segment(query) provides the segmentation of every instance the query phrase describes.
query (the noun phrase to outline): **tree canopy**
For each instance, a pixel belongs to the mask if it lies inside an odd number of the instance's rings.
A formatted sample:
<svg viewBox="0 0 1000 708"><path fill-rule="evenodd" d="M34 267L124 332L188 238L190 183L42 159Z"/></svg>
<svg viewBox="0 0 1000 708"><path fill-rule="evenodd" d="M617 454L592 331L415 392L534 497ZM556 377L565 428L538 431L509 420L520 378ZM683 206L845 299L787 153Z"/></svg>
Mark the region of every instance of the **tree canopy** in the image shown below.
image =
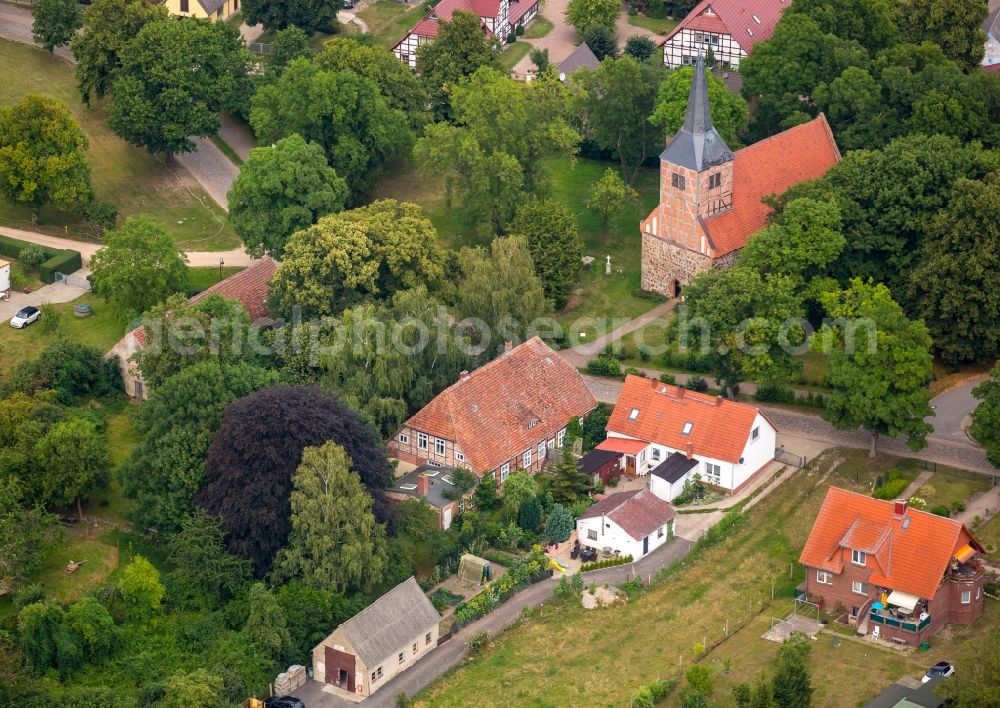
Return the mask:
<svg viewBox="0 0 1000 708"><path fill-rule="evenodd" d="M614 27L621 13L621 4L616 0L569 0L565 15L566 21L580 32L594 26Z"/></svg>
<svg viewBox="0 0 1000 708"><path fill-rule="evenodd" d="M280 30L293 26L308 32L318 31L335 35L339 30L339 24L336 15L342 4L336 0L245 0L239 5L244 19L249 25L262 24L267 30Z"/></svg>
<svg viewBox="0 0 1000 708"><path fill-rule="evenodd" d="M303 317L333 314L366 301L388 300L398 291L423 285L434 287L444 278L444 253L438 244L436 230L417 205L381 199L363 207L323 217L315 225L293 234L286 244L283 261L272 281L272 298L279 312L290 314L299 307Z"/></svg>
<svg viewBox="0 0 1000 708"><path fill-rule="evenodd" d="M551 199L529 202L519 207L511 227L511 232L525 237L535 270L542 284L546 296L558 310L567 303L573 288L579 280L582 270L583 245L577 228L575 215L561 202Z"/></svg>
<svg viewBox="0 0 1000 708"><path fill-rule="evenodd" d="M209 608L237 596L250 579L251 565L247 559L234 556L227 551L219 519L211 516L201 509L197 509L182 521L178 532L170 537L167 543L168 557L174 568L170 575L172 590L196 607Z"/></svg>
<svg viewBox="0 0 1000 708"><path fill-rule="evenodd" d="M68 44L76 32L82 25L82 18L78 3L74 0L41 0L31 8L34 19L32 29L33 40L51 53L57 47Z"/></svg>
<svg viewBox="0 0 1000 708"><path fill-rule="evenodd" d="M16 105L0 107L0 195L12 202L27 205L35 215L42 205L50 203L63 211L91 201L93 195L90 178L90 169L85 155L89 142L77 123L64 104L48 97L35 94L27 94Z"/></svg>
<svg viewBox="0 0 1000 708"><path fill-rule="evenodd" d="M293 134L272 145L253 149L228 193L231 222L251 256L259 257L267 253L281 260L288 239L294 232L312 226L320 216L342 210L349 193L347 182L328 166L322 146L304 141L298 134Z"/></svg>
<svg viewBox="0 0 1000 708"><path fill-rule="evenodd" d="M976 408L972 413L972 421L971 432L973 436L986 450L989 459L994 466L1000 468L1000 363L992 369L988 379L972 390L973 396L980 401Z"/></svg>
<svg viewBox="0 0 1000 708"><path fill-rule="evenodd" d="M982 25L989 11L988 5L982 0L900 0L897 5L897 18L903 40L917 44L928 39L938 44L950 58L956 61L967 71L972 69L983 59L986 40Z"/></svg>
<svg viewBox="0 0 1000 708"><path fill-rule="evenodd" d="M189 136L208 136L216 133L220 126L219 110L239 107L249 90L248 75L252 60L242 41L238 28L229 23L195 18L183 18L146 24L118 53L120 68L115 71L112 89L113 99L108 109L108 124L120 137L151 152L177 153L193 151L196 146Z"/></svg>
<svg viewBox="0 0 1000 708"><path fill-rule="evenodd" d="M706 69L710 105L713 124L720 135L731 149L736 150L741 146L741 135L747 126L748 110L746 102L741 96L730 91L722 80L716 77L710 70ZM671 72L659 86L654 109L649 119L655 125L661 128L668 137L678 132L683 125L686 112L691 83L694 75L694 67L682 67Z"/></svg>
<svg viewBox="0 0 1000 708"><path fill-rule="evenodd" d="M165 228L147 215L128 218L122 228L105 234L104 245L90 260L91 282L95 293L102 296L117 312L120 319L127 320L142 314L175 293L183 292L187 285L187 257L177 249Z"/></svg>
<svg viewBox="0 0 1000 708"><path fill-rule="evenodd" d="M196 496L195 502L212 514L222 516L230 551L251 559L258 578L270 570L274 556L286 543L290 529L292 477L300 463L303 449L333 441L343 448L374 502L375 519L383 523L391 517L383 491L391 478L391 471L377 435L359 420L355 413L318 389L283 385L259 391L229 404L225 409L222 425L208 452L206 463L208 483Z"/></svg>

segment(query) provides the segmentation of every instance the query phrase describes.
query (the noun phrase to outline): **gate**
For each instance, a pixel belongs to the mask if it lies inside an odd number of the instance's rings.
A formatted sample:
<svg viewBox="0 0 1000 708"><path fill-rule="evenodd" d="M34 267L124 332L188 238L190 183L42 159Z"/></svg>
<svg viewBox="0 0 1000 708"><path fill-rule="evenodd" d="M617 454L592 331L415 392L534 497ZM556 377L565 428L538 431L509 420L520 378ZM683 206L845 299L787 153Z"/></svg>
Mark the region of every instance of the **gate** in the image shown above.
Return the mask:
<svg viewBox="0 0 1000 708"><path fill-rule="evenodd" d="M91 291L91 284L88 277L79 273L67 274L56 272L55 275L55 281L61 283L87 291Z"/></svg>
<svg viewBox="0 0 1000 708"><path fill-rule="evenodd" d="M796 455L787 451L782 448L777 448L775 451L775 460L798 468L804 467L806 463L806 460L804 456Z"/></svg>

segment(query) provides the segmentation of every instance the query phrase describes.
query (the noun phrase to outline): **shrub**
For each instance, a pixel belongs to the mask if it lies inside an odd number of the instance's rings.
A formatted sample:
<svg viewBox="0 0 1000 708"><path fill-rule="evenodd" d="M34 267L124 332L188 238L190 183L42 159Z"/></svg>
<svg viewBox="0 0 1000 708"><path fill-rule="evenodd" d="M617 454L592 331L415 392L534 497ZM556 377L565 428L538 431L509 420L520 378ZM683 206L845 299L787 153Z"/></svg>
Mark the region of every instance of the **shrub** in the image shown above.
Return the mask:
<svg viewBox="0 0 1000 708"><path fill-rule="evenodd" d="M44 303L39 306L41 319L41 327L42 331L48 334L55 334L62 330L62 314L52 303Z"/></svg>
<svg viewBox="0 0 1000 708"><path fill-rule="evenodd" d="M661 373L659 377L659 382L671 385L676 385L676 375L669 373Z"/></svg>
<svg viewBox="0 0 1000 708"><path fill-rule="evenodd" d="M617 476L611 476L607 482L607 486L613 488L617 487L620 478Z"/></svg>
<svg viewBox="0 0 1000 708"><path fill-rule="evenodd" d="M776 382L767 382L760 385L754 395L755 400L763 402L770 402L790 404L795 403L796 398L794 390Z"/></svg>
<svg viewBox="0 0 1000 708"><path fill-rule="evenodd" d="M473 634L467 641L468 652L471 656L475 656L482 652L489 644L491 639L489 633L484 629Z"/></svg>
<svg viewBox="0 0 1000 708"><path fill-rule="evenodd" d="M589 374L601 376L619 376L622 374L620 362L617 360L603 355L588 362L587 368Z"/></svg>
<svg viewBox="0 0 1000 708"><path fill-rule="evenodd" d="M705 392L709 387L708 382L702 377L699 376L690 378L684 385L685 388L698 392Z"/></svg>
<svg viewBox="0 0 1000 708"><path fill-rule="evenodd" d="M965 502L961 500L957 500L951 503L952 509L956 512L963 512L966 508Z"/></svg>
<svg viewBox="0 0 1000 708"><path fill-rule="evenodd" d="M516 42L517 40L517 36L515 33L511 33L507 35L507 39L506 40L507 44L512 44Z"/></svg>
<svg viewBox="0 0 1000 708"><path fill-rule="evenodd" d="M591 563L586 563L581 566L580 572L584 572L627 564L633 562L633 557L629 555L612 558L599 560Z"/></svg>
<svg viewBox="0 0 1000 708"><path fill-rule="evenodd" d="M944 517L950 517L950 510L947 505L941 504L937 504L930 507L928 511L933 514Z"/></svg>
<svg viewBox="0 0 1000 708"><path fill-rule="evenodd" d="M515 31L516 36L520 37L524 35L525 33L525 29L524 25L518 25Z"/></svg>
<svg viewBox="0 0 1000 708"><path fill-rule="evenodd" d="M909 486L909 480L902 478L897 478L889 480L880 486L876 487L873 493L874 499L891 500L897 499L902 492Z"/></svg>
<svg viewBox="0 0 1000 708"><path fill-rule="evenodd" d="M44 249L37 245L32 244L22 249L17 256L20 261L30 268L36 268L42 264L47 258Z"/></svg>
<svg viewBox="0 0 1000 708"><path fill-rule="evenodd" d="M81 214L85 220L97 227L102 232L106 230L114 229L117 223L118 212L117 207L109 202L95 199L83 206Z"/></svg>

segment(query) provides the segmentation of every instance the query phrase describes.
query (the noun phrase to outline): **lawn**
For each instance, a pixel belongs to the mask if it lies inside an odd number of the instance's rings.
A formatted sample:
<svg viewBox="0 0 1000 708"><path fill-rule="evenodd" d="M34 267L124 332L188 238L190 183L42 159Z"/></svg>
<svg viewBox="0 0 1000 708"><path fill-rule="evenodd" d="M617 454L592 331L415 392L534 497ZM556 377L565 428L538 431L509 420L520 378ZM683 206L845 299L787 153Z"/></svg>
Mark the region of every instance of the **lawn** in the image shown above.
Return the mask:
<svg viewBox="0 0 1000 708"><path fill-rule="evenodd" d="M628 15L628 23L633 26L647 29L655 33L665 36L678 24L677 20L647 17L646 15Z"/></svg>
<svg viewBox="0 0 1000 708"><path fill-rule="evenodd" d="M239 241L228 222L227 216L184 169L175 164L165 165L161 156L154 156L119 139L106 125L104 111L99 105L89 109L82 104L75 86L73 68L65 62L41 50L11 41L0 40L0 66L6 67L5 80L0 83L0 105L11 105L28 93L41 93L63 101L73 114L90 141L87 157L91 167L93 184L99 197L115 204L123 217L146 212L165 226L180 247L195 247L199 250L224 250L239 246ZM49 206L41 210L37 226L31 227L29 209L0 200L0 223L83 240L94 240L92 230L73 213L60 212Z"/></svg>
<svg viewBox="0 0 1000 708"><path fill-rule="evenodd" d="M533 47L530 43L520 41L509 45L501 52L500 61L503 68L508 71L512 70L517 63L530 52Z"/></svg>
<svg viewBox="0 0 1000 708"><path fill-rule="evenodd" d="M211 267L197 267L189 268L188 273L188 280L192 290L199 292L203 291L223 280L243 270L241 267L232 267L226 266L221 268L213 266Z"/></svg>
<svg viewBox="0 0 1000 708"><path fill-rule="evenodd" d="M92 527L72 528L66 542L48 555L43 570L32 580L41 584L48 595L62 601L72 600L84 594L90 589L100 584L117 568L119 555L117 547L96 536ZM74 573L66 573L64 569L70 561L83 563Z"/></svg>
<svg viewBox="0 0 1000 708"><path fill-rule="evenodd" d="M916 496L925 500L929 508L939 505L947 507L954 513L958 504L965 505L973 495L986 491L991 488L990 482L983 480L974 480L964 477L950 474L946 472L937 472L917 491Z"/></svg>
<svg viewBox="0 0 1000 708"><path fill-rule="evenodd" d="M541 15L537 15L528 25L523 36L524 39L539 39L546 36L554 27L554 23Z"/></svg>
<svg viewBox="0 0 1000 708"><path fill-rule="evenodd" d="M414 6L388 0L381 0L368 5L355 14L368 25L370 32L378 43L387 48L393 48L407 33L427 12L426 7L422 4Z"/></svg>
<svg viewBox="0 0 1000 708"><path fill-rule="evenodd" d="M974 534L983 544L986 551L986 556L995 562L1000 560L1000 513L978 528L974 529Z"/></svg>

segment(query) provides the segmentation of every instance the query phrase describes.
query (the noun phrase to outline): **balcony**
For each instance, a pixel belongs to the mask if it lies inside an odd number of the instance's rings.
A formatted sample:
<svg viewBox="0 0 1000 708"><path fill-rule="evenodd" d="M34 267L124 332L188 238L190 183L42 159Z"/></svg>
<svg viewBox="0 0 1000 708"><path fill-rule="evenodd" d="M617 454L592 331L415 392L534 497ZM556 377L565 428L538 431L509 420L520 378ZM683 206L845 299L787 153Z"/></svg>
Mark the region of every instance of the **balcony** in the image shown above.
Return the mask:
<svg viewBox="0 0 1000 708"><path fill-rule="evenodd" d="M906 620L891 614L884 614L882 611L871 609L869 618L871 622L885 626L899 628L905 631L916 632L921 631L931 623L931 617L928 613L923 619L918 622Z"/></svg>

